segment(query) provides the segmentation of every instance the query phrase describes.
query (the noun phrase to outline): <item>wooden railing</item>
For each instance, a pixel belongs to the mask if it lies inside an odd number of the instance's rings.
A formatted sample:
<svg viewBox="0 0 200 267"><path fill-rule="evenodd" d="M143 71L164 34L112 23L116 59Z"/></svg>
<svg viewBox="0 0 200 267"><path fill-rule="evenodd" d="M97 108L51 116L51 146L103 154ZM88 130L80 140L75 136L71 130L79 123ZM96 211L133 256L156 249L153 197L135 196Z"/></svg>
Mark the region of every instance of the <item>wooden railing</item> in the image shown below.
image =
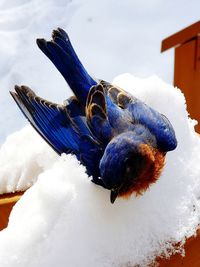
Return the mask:
<svg viewBox="0 0 200 267"><path fill-rule="evenodd" d="M9 216L11 211L13 207L20 198L22 196L23 192L19 192L15 193L9 193L0 195L0 230L1 230L7 227Z"/></svg>
<svg viewBox="0 0 200 267"><path fill-rule="evenodd" d="M161 52L163 52L173 47L175 48L174 69L174 85L181 89L186 97L187 107L191 117L199 122L199 125L196 126L196 131L200 133L200 20L190 26L174 34L167 38L162 41Z"/></svg>

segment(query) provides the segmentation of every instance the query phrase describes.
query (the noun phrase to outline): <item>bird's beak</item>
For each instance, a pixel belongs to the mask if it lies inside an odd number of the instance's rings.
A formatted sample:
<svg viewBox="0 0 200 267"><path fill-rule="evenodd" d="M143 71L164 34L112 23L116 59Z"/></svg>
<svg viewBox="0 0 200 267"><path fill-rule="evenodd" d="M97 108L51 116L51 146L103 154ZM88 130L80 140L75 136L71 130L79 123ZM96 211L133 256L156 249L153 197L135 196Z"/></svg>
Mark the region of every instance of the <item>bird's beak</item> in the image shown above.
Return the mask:
<svg viewBox="0 0 200 267"><path fill-rule="evenodd" d="M112 204L114 203L117 197L119 192L117 191L119 190L113 190L112 188L110 195L110 200Z"/></svg>

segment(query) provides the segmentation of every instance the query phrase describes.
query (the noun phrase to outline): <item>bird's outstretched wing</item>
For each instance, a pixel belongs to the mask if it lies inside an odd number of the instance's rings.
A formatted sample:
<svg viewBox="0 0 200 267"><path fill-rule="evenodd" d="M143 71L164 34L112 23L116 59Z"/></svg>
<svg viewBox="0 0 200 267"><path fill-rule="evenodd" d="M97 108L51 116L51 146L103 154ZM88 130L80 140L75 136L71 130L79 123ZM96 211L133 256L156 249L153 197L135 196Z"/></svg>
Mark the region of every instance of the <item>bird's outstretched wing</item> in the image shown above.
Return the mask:
<svg viewBox="0 0 200 267"><path fill-rule="evenodd" d="M66 153L78 153L78 145L80 137L80 133L78 131L77 126L71 119L65 107L45 100L39 97L29 88L25 86L15 86L15 92L11 92L11 94L21 110L26 117L39 134L51 145L56 152L60 154L65 152Z"/></svg>
<svg viewBox="0 0 200 267"><path fill-rule="evenodd" d="M147 105L143 102L128 93L122 89L116 86L114 86L104 81L100 81L104 88L104 91L111 100L114 103L124 111L128 120L129 120L131 124L140 124L146 127L156 138L158 148L165 152L176 149L177 142L174 130L171 124L167 118L162 114Z"/></svg>
<svg viewBox="0 0 200 267"><path fill-rule="evenodd" d="M72 97L66 101L64 105L59 105L45 100L39 97L29 88L25 86L15 86L15 92L11 92L11 94L25 116L36 130L58 154L67 153L75 154L78 159L86 166L88 174L93 176L93 181L101 185L102 181L98 179L99 175L99 162L102 156L102 148L96 137L91 132L87 125L84 110L76 98Z"/></svg>

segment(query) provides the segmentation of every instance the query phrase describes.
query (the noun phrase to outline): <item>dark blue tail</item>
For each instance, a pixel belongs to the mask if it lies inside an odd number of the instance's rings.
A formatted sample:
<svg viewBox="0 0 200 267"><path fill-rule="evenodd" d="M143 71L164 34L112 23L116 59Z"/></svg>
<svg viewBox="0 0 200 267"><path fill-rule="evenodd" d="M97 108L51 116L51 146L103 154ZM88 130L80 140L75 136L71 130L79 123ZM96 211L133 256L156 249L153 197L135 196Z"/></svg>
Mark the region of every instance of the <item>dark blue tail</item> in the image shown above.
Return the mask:
<svg viewBox="0 0 200 267"><path fill-rule="evenodd" d="M81 63L72 46L68 36L66 32L58 27L58 30L54 30L52 34L53 41L47 41L43 39L37 39L37 43L39 47L43 52L52 62L61 73L76 96L83 105L85 105L87 97L89 90L92 86L97 84L97 82L91 78Z"/></svg>

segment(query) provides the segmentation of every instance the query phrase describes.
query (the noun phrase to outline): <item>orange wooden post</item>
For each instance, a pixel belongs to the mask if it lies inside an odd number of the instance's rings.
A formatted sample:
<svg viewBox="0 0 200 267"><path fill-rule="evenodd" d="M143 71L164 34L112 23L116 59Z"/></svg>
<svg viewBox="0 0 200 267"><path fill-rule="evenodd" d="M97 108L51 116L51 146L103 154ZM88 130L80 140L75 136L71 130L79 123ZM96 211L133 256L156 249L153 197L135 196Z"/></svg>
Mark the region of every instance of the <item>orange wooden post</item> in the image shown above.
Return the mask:
<svg viewBox="0 0 200 267"><path fill-rule="evenodd" d="M200 21L199 21L186 28L163 40L162 42L161 53L173 47L175 48L174 77L174 85L181 89L186 97L187 107L190 114L192 118L196 119L200 123ZM200 125L196 126L196 130L200 133Z"/></svg>
<svg viewBox="0 0 200 267"><path fill-rule="evenodd" d="M13 207L20 198L23 193L24 192L19 192L15 193L7 193L0 195L0 230L1 230L7 227L9 216L11 211Z"/></svg>
<svg viewBox="0 0 200 267"><path fill-rule="evenodd" d="M199 251L200 245L200 230L198 230L197 233L197 235L188 239L184 247L185 251L185 256L183 257L178 253L175 254L168 259L158 259L157 262L159 267L199 267L200 265L200 255Z"/></svg>

